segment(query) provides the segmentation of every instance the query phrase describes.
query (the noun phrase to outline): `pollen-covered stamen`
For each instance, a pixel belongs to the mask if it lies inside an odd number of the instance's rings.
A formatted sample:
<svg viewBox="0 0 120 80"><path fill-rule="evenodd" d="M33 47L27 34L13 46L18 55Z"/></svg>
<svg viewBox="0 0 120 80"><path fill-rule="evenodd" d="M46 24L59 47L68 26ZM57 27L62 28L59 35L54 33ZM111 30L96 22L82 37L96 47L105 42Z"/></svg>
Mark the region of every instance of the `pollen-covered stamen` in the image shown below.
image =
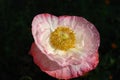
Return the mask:
<svg viewBox="0 0 120 80"><path fill-rule="evenodd" d="M55 29L55 31L50 34L50 40L51 46L55 48L56 49L67 51L68 49L76 47L75 46L75 41L76 41L74 32L69 28L67 27L61 26L63 27L57 27L59 28Z"/></svg>

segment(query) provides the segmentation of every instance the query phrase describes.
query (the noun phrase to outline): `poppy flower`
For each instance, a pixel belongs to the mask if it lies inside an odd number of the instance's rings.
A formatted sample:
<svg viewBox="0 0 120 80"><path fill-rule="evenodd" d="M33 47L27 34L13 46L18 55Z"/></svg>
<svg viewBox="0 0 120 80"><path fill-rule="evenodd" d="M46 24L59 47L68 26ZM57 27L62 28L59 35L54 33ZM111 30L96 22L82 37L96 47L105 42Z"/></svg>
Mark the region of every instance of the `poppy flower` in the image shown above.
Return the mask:
<svg viewBox="0 0 120 80"><path fill-rule="evenodd" d="M53 77L60 79L68 79L75 78L81 76L82 76L86 73L96 68L97 65L99 61L98 49L100 44L100 40L99 33L93 24L86 20L85 18L76 16L61 16L57 17L53 15L46 13L44 14L40 14L34 17L33 21L32 22L32 34L35 42L33 43L31 48L30 53L33 57L34 63L44 72Z"/></svg>

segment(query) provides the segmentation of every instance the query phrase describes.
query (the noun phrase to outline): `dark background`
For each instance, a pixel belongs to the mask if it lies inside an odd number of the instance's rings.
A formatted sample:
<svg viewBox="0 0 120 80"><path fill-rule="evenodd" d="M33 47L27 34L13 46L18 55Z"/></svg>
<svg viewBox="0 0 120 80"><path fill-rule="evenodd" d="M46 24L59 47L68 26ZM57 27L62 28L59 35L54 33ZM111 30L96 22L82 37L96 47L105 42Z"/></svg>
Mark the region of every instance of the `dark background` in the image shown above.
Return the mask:
<svg viewBox="0 0 120 80"><path fill-rule="evenodd" d="M71 80L120 80L120 28L120 4L119 0L0 0L0 47L1 45L0 52L0 80L56 80L40 70L33 62L32 58L28 53L30 49L32 42L34 41L31 32L31 23L34 16L41 13L49 13L57 16L64 15L72 15L81 16L85 18L94 24L100 33L101 39L101 44L99 50L100 60L99 64L96 69L90 72L86 75L85 76L73 79Z"/></svg>

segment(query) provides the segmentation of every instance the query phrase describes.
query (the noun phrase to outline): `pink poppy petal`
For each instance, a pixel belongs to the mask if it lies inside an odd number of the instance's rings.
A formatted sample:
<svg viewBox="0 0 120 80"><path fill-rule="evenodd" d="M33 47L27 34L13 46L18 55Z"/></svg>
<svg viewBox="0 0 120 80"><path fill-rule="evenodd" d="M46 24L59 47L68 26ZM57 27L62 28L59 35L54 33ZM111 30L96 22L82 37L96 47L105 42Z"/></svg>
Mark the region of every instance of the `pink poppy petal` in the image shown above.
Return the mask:
<svg viewBox="0 0 120 80"><path fill-rule="evenodd" d="M77 51L77 56L78 57L74 57L76 56L75 52L76 53L76 51L74 52L73 50L72 54L73 53L73 55L72 55L68 58L66 58L69 63L65 63L68 64L72 63L70 64L79 63L82 61L80 60L82 55L82 57L84 56L91 55L95 53L97 51L100 44L100 39L99 34L97 30L93 24L88 21L84 18L76 16L60 16L59 19L58 25L68 26L68 27L72 28L73 32L74 31L77 38L76 39L76 46L79 51ZM76 58L72 60L70 59L68 59L72 56L73 57L71 58ZM69 52L66 54L70 54L72 52ZM78 54L79 52L79 56ZM75 60L76 59L78 60Z"/></svg>
<svg viewBox="0 0 120 80"><path fill-rule="evenodd" d="M88 53L89 51L89 55L91 53L95 53L97 51L100 44L100 39L99 34L97 30L93 24L88 21L84 18L76 16L60 16L59 19L58 25L68 26L68 27L72 28L72 31L73 29L75 33L77 38L77 42L81 44L79 45L83 44L81 43L82 41L80 40L84 40L84 44L85 43L83 47Z"/></svg>
<svg viewBox="0 0 120 80"><path fill-rule="evenodd" d="M73 30L77 28L76 27L80 28L83 27L83 24L86 24L87 20L81 17L75 16L60 16L59 18L58 25L61 25L69 27L73 29Z"/></svg>
<svg viewBox="0 0 120 80"><path fill-rule="evenodd" d="M82 76L86 73L94 69L94 67L95 69L99 61L98 58L98 53L95 53L95 55L91 56L91 59L89 58L87 58L91 60L88 62L85 62L85 61L80 64L76 65L70 65L57 70L51 71L45 71L45 72L54 77L60 79L68 79L75 78L81 76Z"/></svg>
<svg viewBox="0 0 120 80"><path fill-rule="evenodd" d="M39 66L42 71L47 70L47 71L56 70L60 68L61 68L55 61L51 61L48 57L39 50L35 43L33 43L31 47L30 54L31 55L33 56L34 63Z"/></svg>
<svg viewBox="0 0 120 80"><path fill-rule="evenodd" d="M75 65L71 65L64 67L60 67L56 62L52 61L48 58L47 57L45 54L41 53L41 52L37 47L35 44L36 43L33 43L31 48L30 53L33 57L34 61L35 64L38 65L41 70L49 74L49 75L59 79L68 79L78 77L83 75L87 72L95 68L97 65L99 61L98 57L98 53L95 53L95 55L90 55L92 56L86 57L90 60L83 61L79 64Z"/></svg>
<svg viewBox="0 0 120 80"><path fill-rule="evenodd" d="M43 52L47 54L46 51L47 49L44 48L48 48L48 42L49 44L48 39L49 37L47 36L49 36L51 31L56 27L57 27L58 19L57 17L46 13L47 14L40 14L34 17L33 21L32 22L32 34L36 44L41 50Z"/></svg>

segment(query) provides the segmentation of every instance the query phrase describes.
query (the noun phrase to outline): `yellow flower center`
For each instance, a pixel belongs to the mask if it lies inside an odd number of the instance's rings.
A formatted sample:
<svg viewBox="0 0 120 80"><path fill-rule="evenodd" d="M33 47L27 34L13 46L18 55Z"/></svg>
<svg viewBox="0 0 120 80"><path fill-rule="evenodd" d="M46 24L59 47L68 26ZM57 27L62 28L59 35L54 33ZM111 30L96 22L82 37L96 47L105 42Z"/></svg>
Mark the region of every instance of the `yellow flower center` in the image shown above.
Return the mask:
<svg viewBox="0 0 120 80"><path fill-rule="evenodd" d="M56 30L55 28L55 31L50 34L50 42L52 46L56 49L67 51L68 49L76 47L75 46L75 41L76 41L74 32L69 28L68 27L60 26L59 28L58 26Z"/></svg>

